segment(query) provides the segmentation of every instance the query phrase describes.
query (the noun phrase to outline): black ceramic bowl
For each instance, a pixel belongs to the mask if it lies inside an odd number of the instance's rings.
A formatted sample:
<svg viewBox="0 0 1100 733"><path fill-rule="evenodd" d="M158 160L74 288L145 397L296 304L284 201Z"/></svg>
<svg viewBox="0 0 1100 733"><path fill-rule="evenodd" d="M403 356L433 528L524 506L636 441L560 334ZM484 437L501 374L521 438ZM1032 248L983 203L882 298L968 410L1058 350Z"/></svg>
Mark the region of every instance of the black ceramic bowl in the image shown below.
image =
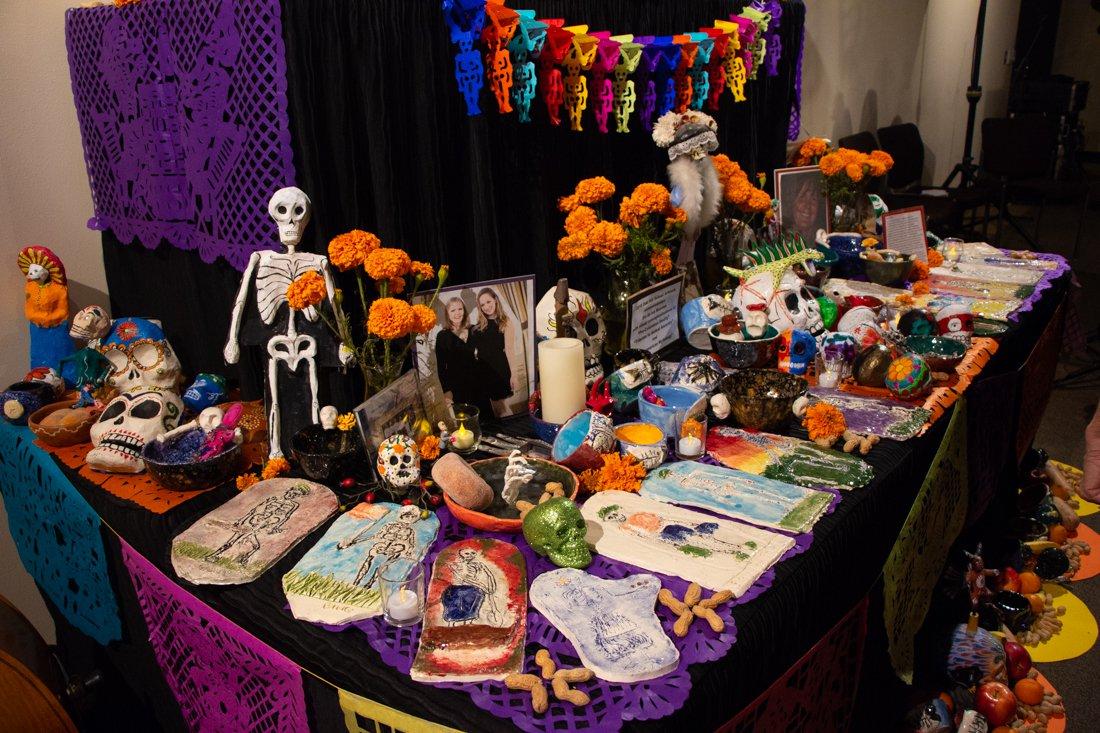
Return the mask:
<svg viewBox="0 0 1100 733"><path fill-rule="evenodd" d="M775 370L765 369L743 369L723 378L718 389L725 394L730 403L732 416L740 426L749 429L773 432L782 427L791 416L793 402L807 390L807 383L804 378Z"/></svg>
<svg viewBox="0 0 1100 733"><path fill-rule="evenodd" d="M778 360L779 334L769 325L766 333L771 335L758 339L738 341L719 337L718 325L712 325L708 330L713 350L728 367L737 369L746 368L760 368L775 367Z"/></svg>
<svg viewBox="0 0 1100 733"><path fill-rule="evenodd" d="M893 258L880 260L869 259L866 252L861 252L859 256L862 261L864 272L868 280L874 283L885 286L895 285L901 282L912 268L912 262L909 255L891 250L877 250L878 255Z"/></svg>
<svg viewBox="0 0 1100 733"><path fill-rule="evenodd" d="M241 457L241 445L234 445L222 453L210 459L186 463L170 463L165 461L165 448L169 447L176 439L162 443L152 440L143 448L142 457L149 473L158 483L168 489L178 491L194 491L213 487L231 479L236 475Z"/></svg>
<svg viewBox="0 0 1100 733"><path fill-rule="evenodd" d="M310 479L323 483L330 483L352 474L362 454L362 444L356 431L326 430L319 425L309 425L296 433L291 442L292 453L302 470Z"/></svg>

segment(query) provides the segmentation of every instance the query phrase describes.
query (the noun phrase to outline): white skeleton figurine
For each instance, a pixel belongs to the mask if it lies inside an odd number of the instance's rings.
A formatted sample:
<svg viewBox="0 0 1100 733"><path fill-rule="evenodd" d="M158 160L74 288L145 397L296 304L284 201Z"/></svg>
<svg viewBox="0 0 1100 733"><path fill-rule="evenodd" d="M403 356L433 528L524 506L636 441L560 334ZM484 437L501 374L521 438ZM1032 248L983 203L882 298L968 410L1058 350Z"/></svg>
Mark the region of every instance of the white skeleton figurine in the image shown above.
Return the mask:
<svg viewBox="0 0 1100 733"><path fill-rule="evenodd" d="M311 203L307 195L297 187L279 189L270 199L268 211L277 224L281 243L286 246L286 252L260 251L251 255L235 301L224 356L227 363L236 364L240 355L239 338L244 310L250 291L255 288L256 303L263 325L272 326L281 307L287 304L286 291L293 280L310 271L317 271L323 276L331 306L335 289L327 258L322 255L295 251L311 215ZM310 412L312 422L316 424L320 420L317 370L318 342L313 336L298 333L296 325L297 313L288 307L287 333L273 335L267 342L267 381L270 394L270 409L268 417L270 458L283 456L282 441L294 437L282 435L278 391L278 371L282 363L291 372L296 371L302 361L306 361L311 399ZM341 344L339 348L340 361L346 365L354 361L354 353ZM308 307L301 313L309 322L316 322L320 315L315 307Z"/></svg>
<svg viewBox="0 0 1100 733"><path fill-rule="evenodd" d="M504 487L502 491L502 497L509 506L515 506L520 487L530 482L535 474L535 470L529 466L519 450L513 450L508 459L508 463L504 475Z"/></svg>
<svg viewBox="0 0 1100 733"><path fill-rule="evenodd" d="M337 550L343 550L365 541L374 540L361 564L354 581L354 585L360 585L369 575L370 579L366 587L374 586L374 581L399 559L416 560L419 548L416 533L412 526L420 517L420 510L415 506L402 506L397 515L397 521L391 522L384 527L376 534L369 534L375 528L373 523L362 529L354 535L340 541L337 545ZM371 571L376 559L381 559L381 563Z"/></svg>

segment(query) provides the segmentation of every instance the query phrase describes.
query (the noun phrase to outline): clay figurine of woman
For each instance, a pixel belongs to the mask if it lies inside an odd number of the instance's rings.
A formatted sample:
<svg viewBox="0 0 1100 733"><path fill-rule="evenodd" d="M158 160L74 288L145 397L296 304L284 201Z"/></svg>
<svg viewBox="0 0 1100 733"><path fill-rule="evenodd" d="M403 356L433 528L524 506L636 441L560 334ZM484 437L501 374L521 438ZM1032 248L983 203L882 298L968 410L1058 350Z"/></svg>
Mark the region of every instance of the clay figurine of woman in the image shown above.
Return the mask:
<svg viewBox="0 0 1100 733"><path fill-rule="evenodd" d="M24 313L30 324L30 368L46 367L61 373L61 360L75 351L69 332L68 288L64 266L56 254L46 247L34 245L22 248L18 256L18 266L26 279Z"/></svg>
<svg viewBox="0 0 1100 733"><path fill-rule="evenodd" d="M447 301L442 329L436 336L435 350L440 380L446 397L450 403L471 404L481 407L484 400L482 388L479 383L485 378L480 372L466 307L462 299L456 296Z"/></svg>
<svg viewBox="0 0 1100 733"><path fill-rule="evenodd" d="M478 293L479 324L473 329L472 338L480 370L479 374L484 391L490 400L494 414L499 416L506 413L505 400L515 393L517 386L514 351L515 325L503 311L497 293L488 287Z"/></svg>

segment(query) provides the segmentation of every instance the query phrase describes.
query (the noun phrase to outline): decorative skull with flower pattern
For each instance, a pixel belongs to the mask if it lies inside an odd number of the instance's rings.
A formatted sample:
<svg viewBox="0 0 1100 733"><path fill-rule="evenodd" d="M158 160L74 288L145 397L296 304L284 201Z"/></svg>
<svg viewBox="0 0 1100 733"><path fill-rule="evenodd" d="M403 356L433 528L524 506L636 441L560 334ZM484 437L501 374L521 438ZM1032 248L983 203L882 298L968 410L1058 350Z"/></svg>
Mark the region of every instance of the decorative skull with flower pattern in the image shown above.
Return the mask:
<svg viewBox="0 0 1100 733"><path fill-rule="evenodd" d="M403 489L418 484L420 477L420 458L416 444L410 437L402 434L395 434L386 439L379 445L376 465L379 476L390 486Z"/></svg>

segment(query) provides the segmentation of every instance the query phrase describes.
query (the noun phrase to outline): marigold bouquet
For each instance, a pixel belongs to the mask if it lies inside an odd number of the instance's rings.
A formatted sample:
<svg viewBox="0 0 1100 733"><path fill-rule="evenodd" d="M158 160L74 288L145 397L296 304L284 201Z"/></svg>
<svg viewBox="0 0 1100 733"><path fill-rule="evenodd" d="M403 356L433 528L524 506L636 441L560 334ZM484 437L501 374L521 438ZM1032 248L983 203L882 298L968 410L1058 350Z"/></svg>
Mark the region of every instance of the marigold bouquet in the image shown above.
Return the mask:
<svg viewBox="0 0 1100 733"><path fill-rule="evenodd" d="M797 151L791 160L792 165L797 166L816 165L820 160L828 151L829 142L826 138L812 137L805 140L799 147Z"/></svg>
<svg viewBox="0 0 1100 733"><path fill-rule="evenodd" d="M328 245L329 262L341 272L352 271L355 277L362 312L365 317L363 342L357 344L350 317L343 307L343 292L339 289L334 291L332 313L326 312L323 306L327 296L325 282L319 273L310 271L292 281L286 293L290 307L299 310L315 307L324 321L340 341L342 351L353 354L364 377L366 398L391 383L399 376L415 335L428 333L437 321L433 306L448 273L446 264L437 272L431 264L412 260L406 252L397 248L383 247L377 235L361 230L353 230L335 237ZM409 301L420 292L421 287L433 280L437 281L428 304L413 304ZM368 280L377 294L372 301L368 295Z"/></svg>
<svg viewBox="0 0 1100 733"><path fill-rule="evenodd" d="M894 161L888 153L877 149L868 154L845 148L839 148L821 156L818 165L824 178L826 192L831 201L841 203L851 202L856 196L865 192L870 180L885 175L893 166Z"/></svg>
<svg viewBox="0 0 1100 733"><path fill-rule="evenodd" d="M723 189L723 198L727 217L740 219L752 226L761 222L753 222L753 218L760 216L763 222L774 216L771 196L751 182L748 175L737 163L724 154L712 156L713 164Z"/></svg>
<svg viewBox="0 0 1100 733"><path fill-rule="evenodd" d="M561 198L558 203L559 210L567 214L564 225L566 235L559 240L557 250L558 260L567 261L581 260L594 253L600 256L610 268L624 273L628 278L642 282L651 282L657 277L669 274L672 269L672 243L677 242L686 219L685 212L672 204L668 189L657 183L642 183L620 201L617 220L604 219L599 210L616 192L615 185L604 176L581 180L571 195Z"/></svg>

